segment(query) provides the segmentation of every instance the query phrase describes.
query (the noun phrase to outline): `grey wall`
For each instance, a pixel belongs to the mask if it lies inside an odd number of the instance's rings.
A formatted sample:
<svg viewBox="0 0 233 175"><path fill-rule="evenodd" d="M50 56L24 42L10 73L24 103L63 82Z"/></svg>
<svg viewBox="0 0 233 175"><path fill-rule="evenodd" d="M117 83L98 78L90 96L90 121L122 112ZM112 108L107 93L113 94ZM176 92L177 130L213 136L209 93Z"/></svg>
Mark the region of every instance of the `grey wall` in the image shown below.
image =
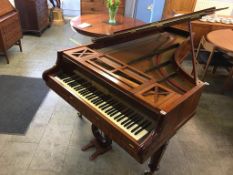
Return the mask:
<svg viewBox="0 0 233 175"><path fill-rule="evenodd" d="M125 11L125 16L133 17L134 16L134 12L136 0L126 0Z"/></svg>

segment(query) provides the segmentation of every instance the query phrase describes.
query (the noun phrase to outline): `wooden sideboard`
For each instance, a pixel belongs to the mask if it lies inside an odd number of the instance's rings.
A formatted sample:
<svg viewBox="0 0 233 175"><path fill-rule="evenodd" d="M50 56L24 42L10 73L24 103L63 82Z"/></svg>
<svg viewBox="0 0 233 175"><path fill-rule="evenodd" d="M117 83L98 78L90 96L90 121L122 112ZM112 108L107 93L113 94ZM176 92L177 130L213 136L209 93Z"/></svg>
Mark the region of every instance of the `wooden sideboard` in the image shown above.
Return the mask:
<svg viewBox="0 0 233 175"><path fill-rule="evenodd" d="M81 15L88 14L101 13L106 12L107 14L107 8L105 2L105 0L81 0ZM124 15L125 4L125 0L121 0L121 3L118 9L118 14Z"/></svg>
<svg viewBox="0 0 233 175"><path fill-rule="evenodd" d="M25 33L34 33L40 35L46 28L50 26L48 11L48 7L47 0L13 0L15 1L15 5L19 12L21 21L22 31Z"/></svg>

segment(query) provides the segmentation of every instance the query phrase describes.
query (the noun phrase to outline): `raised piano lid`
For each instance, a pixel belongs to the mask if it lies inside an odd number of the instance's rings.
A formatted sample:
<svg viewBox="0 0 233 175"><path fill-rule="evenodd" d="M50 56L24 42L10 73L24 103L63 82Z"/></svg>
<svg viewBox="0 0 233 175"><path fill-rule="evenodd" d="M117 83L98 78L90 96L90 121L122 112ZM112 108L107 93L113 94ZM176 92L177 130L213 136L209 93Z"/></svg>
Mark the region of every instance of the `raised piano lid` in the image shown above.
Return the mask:
<svg viewBox="0 0 233 175"><path fill-rule="evenodd" d="M181 94L158 83L156 79L139 70L134 68L134 67L129 65L124 62L114 58L109 55L104 54L100 52L95 51L89 48L84 46L85 47L81 47L64 51L64 54L75 62L86 70L90 71L98 77L102 77L105 81L110 83L114 88L114 86L124 92L131 95L139 101L148 106L152 109L158 111L156 112L165 111L166 113L166 108L163 106L167 106L167 104L171 104L181 97Z"/></svg>
<svg viewBox="0 0 233 175"><path fill-rule="evenodd" d="M0 0L1 7L0 10L0 17L9 13L15 10L15 9L12 5L8 0Z"/></svg>

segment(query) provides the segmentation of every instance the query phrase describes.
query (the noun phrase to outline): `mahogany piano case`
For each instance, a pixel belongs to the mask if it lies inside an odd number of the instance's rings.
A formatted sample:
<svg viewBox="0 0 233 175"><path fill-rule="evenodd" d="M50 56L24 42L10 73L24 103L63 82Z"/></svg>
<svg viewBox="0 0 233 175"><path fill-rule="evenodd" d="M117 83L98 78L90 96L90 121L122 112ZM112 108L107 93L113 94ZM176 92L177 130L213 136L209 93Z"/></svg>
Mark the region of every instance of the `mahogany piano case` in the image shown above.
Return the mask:
<svg viewBox="0 0 233 175"><path fill-rule="evenodd" d="M0 52L3 53L6 58L8 64L9 62L7 54L7 50L15 44L17 44L20 46L20 50L22 51L20 39L22 38L22 34L20 24L19 14L18 13L10 3L8 0L0 0L1 7L0 10Z"/></svg>

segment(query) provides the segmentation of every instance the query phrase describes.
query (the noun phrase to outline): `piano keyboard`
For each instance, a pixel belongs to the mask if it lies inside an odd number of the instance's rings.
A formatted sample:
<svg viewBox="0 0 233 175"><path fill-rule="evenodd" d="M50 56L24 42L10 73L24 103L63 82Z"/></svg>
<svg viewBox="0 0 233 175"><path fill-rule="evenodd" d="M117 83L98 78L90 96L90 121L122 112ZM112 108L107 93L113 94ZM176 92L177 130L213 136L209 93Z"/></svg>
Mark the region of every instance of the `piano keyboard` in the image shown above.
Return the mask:
<svg viewBox="0 0 233 175"><path fill-rule="evenodd" d="M132 109L119 102L109 95L107 95L99 90L95 87L89 82L74 72L70 75L63 73L59 72L54 78L61 83L74 94L80 98L93 107L103 115L119 127L131 137L136 140L140 139L152 130L155 126L155 122L139 114Z"/></svg>

